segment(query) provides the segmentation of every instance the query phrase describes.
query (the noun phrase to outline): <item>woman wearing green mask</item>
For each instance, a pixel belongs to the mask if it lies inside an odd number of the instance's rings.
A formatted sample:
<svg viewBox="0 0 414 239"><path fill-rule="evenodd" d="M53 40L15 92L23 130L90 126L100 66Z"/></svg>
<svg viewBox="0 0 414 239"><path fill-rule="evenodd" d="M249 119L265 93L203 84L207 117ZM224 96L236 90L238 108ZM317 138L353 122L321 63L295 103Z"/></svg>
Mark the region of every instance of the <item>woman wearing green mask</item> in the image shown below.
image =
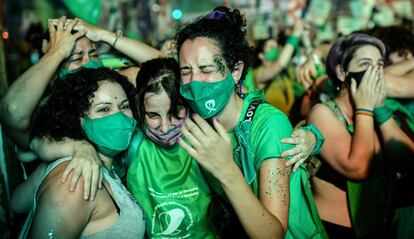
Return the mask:
<svg viewBox="0 0 414 239"><path fill-rule="evenodd" d="M304 214L300 209L306 209L307 201L295 204L305 198L300 191L300 183L303 167L297 173L291 173L291 168L285 165L287 161L281 153L291 147L280 142L281 138L289 137L292 132L292 128L286 116L279 110L263 102L265 97L259 92L252 92L247 95L241 95L241 85L250 64L251 49L245 38L245 21L238 10L232 10L225 7L219 7L205 16L198 19L181 29L177 36L177 41L181 78L180 91L196 114L186 120L182 128L184 139L180 139L179 143L188 153L196 159L206 172L206 178L214 191L224 202L230 203L242 225L247 236L253 238L281 238L286 237L308 238L323 233L319 226L311 224L317 215ZM242 231L232 231L242 235Z"/></svg>
<svg viewBox="0 0 414 239"><path fill-rule="evenodd" d="M313 190L318 211L330 238L384 238L388 223L396 176L395 169L404 173L413 168L412 159L414 148L414 144L406 134L401 130L389 109L384 106L387 90L384 74L384 66L385 46L379 39L365 34L355 33L348 36L338 39L333 45L328 54L326 65L327 73L332 84L332 91L333 99L316 105L312 109L308 117L308 122L315 124L326 137L326 141L320 153L322 164L312 181Z"/></svg>
<svg viewBox="0 0 414 239"><path fill-rule="evenodd" d="M301 36L303 29L303 24L301 21L297 21L294 26L293 33L288 37L284 46L280 47L275 39L270 38L268 39L258 41L255 51L257 59L254 62L252 74L256 87L265 91L265 95L266 101L286 114L289 115L290 110L294 102L295 97L293 89L295 71L293 66L289 67L289 64L294 53L299 44L299 39Z"/></svg>
<svg viewBox="0 0 414 239"><path fill-rule="evenodd" d="M136 126L136 122L133 117L136 112L133 97L133 85L124 77L113 71L103 68L98 69L84 69L74 74L68 75L67 80L57 82L53 88L46 103L42 106L34 124L33 136L46 138L55 141L60 141L66 138L78 140L86 140L94 144L103 163L102 167L104 187L98 192L95 201L84 201L82 189L71 193L67 189L69 181L62 185L60 178L71 158L60 158L43 168L34 183L33 197L27 197L29 203L34 200L33 206L24 226L21 236L25 238L29 235L34 238L115 238L121 234L128 238L144 238L144 216L141 208L122 184L120 180L113 171L113 160L121 152L127 149ZM23 198L14 198L18 200L26 200Z"/></svg>

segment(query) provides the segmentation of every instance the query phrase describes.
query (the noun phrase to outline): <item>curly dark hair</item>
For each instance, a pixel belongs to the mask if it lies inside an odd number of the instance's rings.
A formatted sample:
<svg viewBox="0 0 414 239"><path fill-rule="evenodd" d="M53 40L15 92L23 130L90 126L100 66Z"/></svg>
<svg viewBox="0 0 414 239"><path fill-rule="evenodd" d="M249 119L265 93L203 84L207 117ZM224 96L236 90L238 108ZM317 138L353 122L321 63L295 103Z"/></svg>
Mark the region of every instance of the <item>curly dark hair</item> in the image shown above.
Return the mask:
<svg viewBox="0 0 414 239"><path fill-rule="evenodd" d="M123 88L129 101L130 107L135 118L137 114L134 99L135 90L133 85L126 78L115 71L105 68L99 68L97 69L83 69L67 76L64 80L60 80L56 81L44 105L40 107L33 124L32 137L46 137L58 141L66 137L78 140L87 139L82 128L80 118L84 117L91 105L90 99L94 97L94 93L98 90L100 81L107 81L117 83Z"/></svg>
<svg viewBox="0 0 414 239"><path fill-rule="evenodd" d="M137 90L136 99L138 107L138 115L137 120L140 127L142 128L145 122L145 111L144 97L146 93L158 93L164 90L171 100L171 104L169 112L171 116L178 117L178 107L184 107L188 109L187 103L181 95L179 90L180 76L179 66L177 62L174 58L156 58L143 63L136 79Z"/></svg>
<svg viewBox="0 0 414 239"><path fill-rule="evenodd" d="M177 44L177 51L179 54L182 44L188 39L193 40L198 37L205 37L216 41L228 68L233 71L235 66L238 61L243 61L244 67L241 77L243 81L251 64L254 53L253 49L246 40L246 20L237 9L232 10L226 7L222 6L216 8L211 12L205 16L199 18L187 25L178 32L176 38Z"/></svg>
<svg viewBox="0 0 414 239"><path fill-rule="evenodd" d="M354 33L350 35L339 39L338 39L331 48L328 54L326 62L326 70L329 77L335 90L335 94L337 94L340 92L335 89L343 87L344 83L338 78L336 68L339 64L346 72L348 69L348 65L354 56L355 52L360 48L366 45L370 45L376 47L380 52L383 58L385 57L386 51L385 47L382 41L376 38L366 34L360 33Z"/></svg>

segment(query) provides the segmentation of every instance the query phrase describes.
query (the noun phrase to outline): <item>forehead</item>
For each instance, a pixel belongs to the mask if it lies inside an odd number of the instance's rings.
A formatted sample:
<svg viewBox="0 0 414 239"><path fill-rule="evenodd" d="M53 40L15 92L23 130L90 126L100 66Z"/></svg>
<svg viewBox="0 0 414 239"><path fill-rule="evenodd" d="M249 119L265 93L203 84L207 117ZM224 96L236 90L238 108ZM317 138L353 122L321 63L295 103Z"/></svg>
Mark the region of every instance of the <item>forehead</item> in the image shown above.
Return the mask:
<svg viewBox="0 0 414 239"><path fill-rule="evenodd" d="M165 91L166 90L160 90L162 91L156 93L152 92L146 93L144 96L144 104L147 111L151 111L160 110L169 111L171 102L169 97Z"/></svg>
<svg viewBox="0 0 414 239"><path fill-rule="evenodd" d="M377 60L381 60L382 58L380 50L376 47L371 45L364 45L356 50L353 57L353 60L358 60L364 58L368 58L377 61Z"/></svg>
<svg viewBox="0 0 414 239"><path fill-rule="evenodd" d="M74 47L74 51L72 52L76 52L83 51L88 52L90 50L94 49L94 45L93 44L89 39L85 37L81 37L81 38L77 40Z"/></svg>
<svg viewBox="0 0 414 239"><path fill-rule="evenodd" d="M121 85L115 82L107 81L109 80L99 81L97 90L94 94L92 100L95 101L106 100L110 100L114 99L123 100L126 98L126 94Z"/></svg>
<svg viewBox="0 0 414 239"><path fill-rule="evenodd" d="M197 63L209 62L210 64L216 54L220 54L220 50L216 41L212 39L210 39L203 37L198 37L194 39L189 39L185 41L180 49L179 55L180 57L180 65L194 62Z"/></svg>

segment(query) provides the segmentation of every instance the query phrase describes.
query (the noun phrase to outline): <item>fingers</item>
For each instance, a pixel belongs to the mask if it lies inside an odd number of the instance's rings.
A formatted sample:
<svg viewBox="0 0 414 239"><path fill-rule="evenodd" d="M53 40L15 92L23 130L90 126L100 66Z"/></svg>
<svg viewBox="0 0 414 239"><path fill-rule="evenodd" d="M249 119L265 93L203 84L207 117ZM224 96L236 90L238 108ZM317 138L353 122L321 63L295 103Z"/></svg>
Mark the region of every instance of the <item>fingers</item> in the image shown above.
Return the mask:
<svg viewBox="0 0 414 239"><path fill-rule="evenodd" d="M76 37L74 38L77 39L85 35L86 33L86 31L87 30L83 29L79 31L72 36Z"/></svg>
<svg viewBox="0 0 414 239"><path fill-rule="evenodd" d="M100 177L100 171L101 171L99 166L95 166L93 169L92 175L91 188L90 196L90 200L94 200L96 196L98 185ZM86 192L85 193L86 195Z"/></svg>
<svg viewBox="0 0 414 239"><path fill-rule="evenodd" d="M183 135L189 142L193 147L197 148L201 148L201 144L191 132L185 127L181 127L181 131Z"/></svg>
<svg viewBox="0 0 414 239"><path fill-rule="evenodd" d="M48 24L49 38L51 39L53 38L56 31L55 25L54 24L52 20L53 19L48 19Z"/></svg>
<svg viewBox="0 0 414 239"><path fill-rule="evenodd" d="M215 128L217 132L223 140L227 143L231 143L231 139L228 134L228 133L225 128L224 128L222 124L220 124L217 118L215 118L213 123Z"/></svg>
<svg viewBox="0 0 414 239"><path fill-rule="evenodd" d="M67 178L69 174L74 168L73 161L71 161L67 166L64 172L61 177L61 181L62 183L66 182Z"/></svg>
<svg viewBox="0 0 414 239"><path fill-rule="evenodd" d="M195 146L192 141L192 137L193 138L195 139L195 143L199 142L200 143L204 141L206 137L206 136L202 130L200 129L198 125L194 123L191 119L188 118L184 121L185 123L186 128L184 127L181 128L183 133L183 135L186 130L192 134L188 136L190 137L188 139L186 134L186 137L190 142L193 146Z"/></svg>
<svg viewBox="0 0 414 239"><path fill-rule="evenodd" d="M301 149L297 147L294 147L294 148L287 150L283 152L282 151L281 157L285 157L298 155L301 151ZM287 139L290 140L292 139ZM294 144L293 142L292 144Z"/></svg>
<svg viewBox="0 0 414 239"><path fill-rule="evenodd" d="M98 185L99 189L102 189L103 185L103 175L101 169L99 172L99 181Z"/></svg>
<svg viewBox="0 0 414 239"><path fill-rule="evenodd" d="M57 24L57 31L63 31L64 29L64 25L66 20L66 16L62 16L59 20Z"/></svg>
<svg viewBox="0 0 414 239"><path fill-rule="evenodd" d="M77 24L78 20L76 19L72 20L67 20L65 24L66 24L65 29L65 34L69 35L72 31L73 30L75 25Z"/></svg>
<svg viewBox="0 0 414 239"><path fill-rule="evenodd" d="M350 85L351 89L351 93L354 94L356 93L357 89L357 84L355 79L353 77L351 80L351 87Z"/></svg>
<svg viewBox="0 0 414 239"><path fill-rule="evenodd" d="M178 142L182 148L194 158L196 159L197 157L197 151L185 142L180 138L178 141Z"/></svg>
<svg viewBox="0 0 414 239"><path fill-rule="evenodd" d="M209 124L202 118L198 115L194 113L192 117L193 119L197 125L205 135L211 135L215 134L215 132Z"/></svg>
<svg viewBox="0 0 414 239"><path fill-rule="evenodd" d="M302 158L301 155L297 154L299 155L297 155L286 161L285 166L288 166L286 167L290 166L298 161Z"/></svg>
<svg viewBox="0 0 414 239"><path fill-rule="evenodd" d="M79 169L75 169L73 172L72 181L71 179L70 187L70 191L72 191L72 192L76 190L76 186L78 182L81 175L81 171Z"/></svg>
<svg viewBox="0 0 414 239"><path fill-rule="evenodd" d="M293 168L293 172L296 172L299 167L305 162L306 158L302 158L302 159L295 163L294 167Z"/></svg>

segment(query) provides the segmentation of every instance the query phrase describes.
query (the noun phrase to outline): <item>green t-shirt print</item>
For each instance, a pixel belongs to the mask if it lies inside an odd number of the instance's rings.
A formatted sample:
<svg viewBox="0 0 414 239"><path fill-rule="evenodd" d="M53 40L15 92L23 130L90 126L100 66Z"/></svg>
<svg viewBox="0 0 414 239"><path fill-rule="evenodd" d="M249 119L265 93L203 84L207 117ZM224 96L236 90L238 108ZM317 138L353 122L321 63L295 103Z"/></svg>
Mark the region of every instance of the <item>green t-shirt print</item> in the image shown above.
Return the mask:
<svg viewBox="0 0 414 239"><path fill-rule="evenodd" d="M163 148L145 137L138 149L136 157L129 168L127 180L129 189L137 201L143 208L146 218L146 234L148 238L214 238L207 216L209 206L211 201L210 192L197 163L182 147L178 145L170 149Z"/></svg>

